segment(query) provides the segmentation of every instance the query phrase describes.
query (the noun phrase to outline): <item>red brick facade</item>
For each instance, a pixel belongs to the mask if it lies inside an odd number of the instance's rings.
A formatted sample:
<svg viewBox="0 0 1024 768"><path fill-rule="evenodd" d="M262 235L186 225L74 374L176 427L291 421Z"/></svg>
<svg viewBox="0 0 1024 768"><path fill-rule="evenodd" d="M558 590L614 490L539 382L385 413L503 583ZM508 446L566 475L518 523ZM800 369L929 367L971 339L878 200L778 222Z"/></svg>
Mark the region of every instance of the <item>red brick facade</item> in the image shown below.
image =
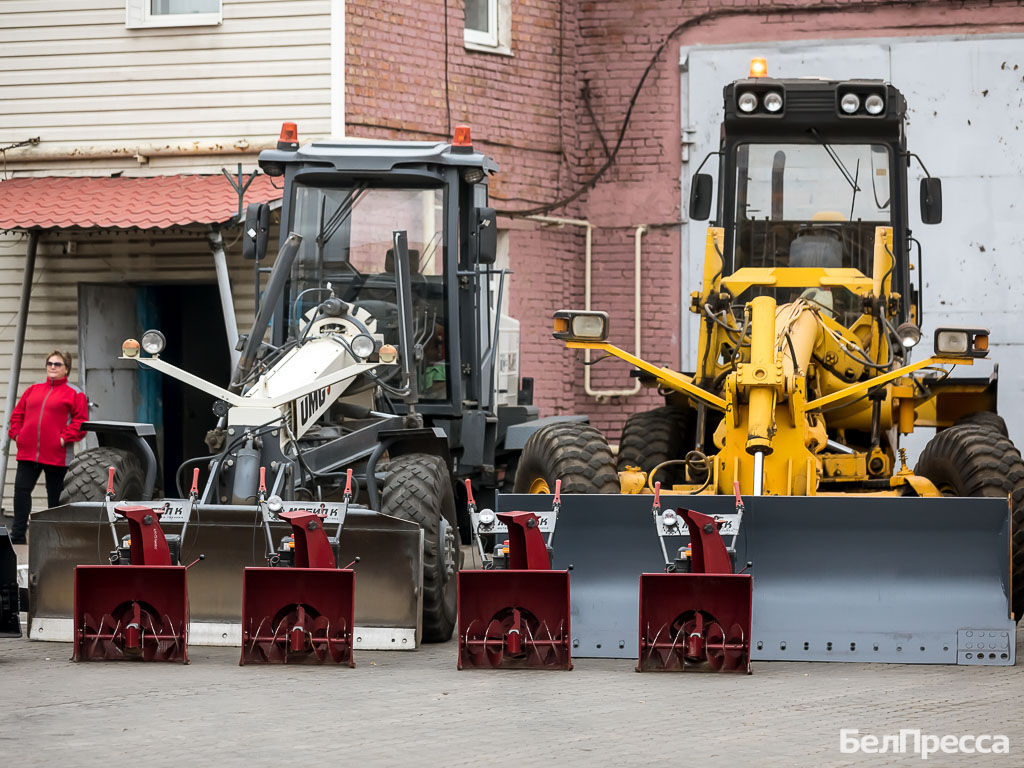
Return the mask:
<svg viewBox="0 0 1024 768"><path fill-rule="evenodd" d="M612 314L612 342L633 350L634 233L638 224L649 227L642 240L643 358L677 367L680 344L680 202L679 47L683 45L806 39L973 33L1020 33L1024 28L1024 6L1014 1L792 0L721 0L716 3L675 0L512 0L512 56L470 51L463 46L464 5L458 0L407 0L383 5L372 0L347 0L346 121L349 136L409 138L446 138L455 124L471 124L476 147L496 158L503 170L492 184L492 203L504 213L534 209L569 196L593 178L614 151L633 95L658 49L663 46L637 96L615 160L591 188L569 204L544 212L548 216L588 220L593 226L592 306ZM510 236L512 313L522 324L522 375L535 377L536 402L544 414L584 412L615 441L626 415L661 403L651 392L601 403L584 394L582 355L568 351L549 335L553 310L584 305L584 228L576 226L557 227L504 217ZM631 387L626 365L610 360L592 368L594 389Z"/></svg>

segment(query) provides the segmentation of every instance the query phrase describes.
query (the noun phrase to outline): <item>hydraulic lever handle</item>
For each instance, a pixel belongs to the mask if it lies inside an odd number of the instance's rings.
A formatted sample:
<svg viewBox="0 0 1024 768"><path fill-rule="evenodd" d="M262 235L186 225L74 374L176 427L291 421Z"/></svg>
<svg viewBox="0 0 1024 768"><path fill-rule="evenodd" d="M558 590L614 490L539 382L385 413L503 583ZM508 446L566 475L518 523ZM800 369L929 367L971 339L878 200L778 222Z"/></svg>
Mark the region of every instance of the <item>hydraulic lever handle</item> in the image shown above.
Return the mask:
<svg viewBox="0 0 1024 768"><path fill-rule="evenodd" d="M108 481L106 491L106 496L108 500L112 499L115 494L114 487L115 467L111 466L108 469Z"/></svg>

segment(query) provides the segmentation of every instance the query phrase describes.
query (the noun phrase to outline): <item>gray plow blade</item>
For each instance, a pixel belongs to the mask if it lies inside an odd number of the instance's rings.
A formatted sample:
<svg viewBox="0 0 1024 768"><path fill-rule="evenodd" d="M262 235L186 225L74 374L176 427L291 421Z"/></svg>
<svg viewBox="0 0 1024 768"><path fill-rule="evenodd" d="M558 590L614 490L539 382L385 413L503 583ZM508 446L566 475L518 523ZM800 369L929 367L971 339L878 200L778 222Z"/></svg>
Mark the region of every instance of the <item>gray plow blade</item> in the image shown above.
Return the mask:
<svg viewBox="0 0 1024 768"><path fill-rule="evenodd" d="M1010 518L1008 502L1002 499L857 497L748 497L736 554L738 569L752 561L753 593L752 659L757 660L841 661L1013 665L1016 629L1009 613L1009 562ZM556 569L573 565L571 580L573 655L579 657L636 658L638 638L638 589L640 572L662 572L664 564L650 511L652 496L565 495L552 544ZM685 507L708 514L734 513L735 500L727 496L662 496L662 508ZM505 495L498 498L499 511L546 511L551 509L551 496ZM668 539L670 556L683 539Z"/></svg>
<svg viewBox="0 0 1024 768"><path fill-rule="evenodd" d="M419 643L421 629L423 537L419 525L363 509L349 510L341 538L340 568L359 557L361 562L354 565L356 584L354 648L359 649L414 649ZM244 567L265 565L266 538L257 510L203 509L191 519L182 548L182 562L187 565L204 553L205 559L187 570L190 620L190 645L241 645L241 598ZM31 516L29 636L35 640L72 641L74 567L81 564L105 564L113 544L104 508L90 503L74 503L35 513ZM291 526L276 522L271 528L275 543L291 532ZM161 525L167 534L180 534L181 524L169 523ZM127 524L118 523L118 537L128 534Z"/></svg>

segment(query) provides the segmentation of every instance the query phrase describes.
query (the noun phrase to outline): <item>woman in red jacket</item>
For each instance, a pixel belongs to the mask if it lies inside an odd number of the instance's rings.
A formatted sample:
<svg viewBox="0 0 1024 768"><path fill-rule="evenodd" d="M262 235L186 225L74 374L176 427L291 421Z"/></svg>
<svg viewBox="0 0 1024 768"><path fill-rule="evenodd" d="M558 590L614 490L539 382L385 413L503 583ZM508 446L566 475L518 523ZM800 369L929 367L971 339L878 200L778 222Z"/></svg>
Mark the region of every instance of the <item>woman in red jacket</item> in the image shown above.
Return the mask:
<svg viewBox="0 0 1024 768"><path fill-rule="evenodd" d="M51 508L58 505L68 464L74 452L73 444L86 436L80 425L88 419L88 403L84 392L67 382L71 367L71 356L66 352L55 350L47 356L46 368L47 382L33 385L23 394L11 416L9 435L17 444L17 468L14 491L14 520L11 532L13 544L24 544L32 502L32 493L41 473L45 473L48 502Z"/></svg>

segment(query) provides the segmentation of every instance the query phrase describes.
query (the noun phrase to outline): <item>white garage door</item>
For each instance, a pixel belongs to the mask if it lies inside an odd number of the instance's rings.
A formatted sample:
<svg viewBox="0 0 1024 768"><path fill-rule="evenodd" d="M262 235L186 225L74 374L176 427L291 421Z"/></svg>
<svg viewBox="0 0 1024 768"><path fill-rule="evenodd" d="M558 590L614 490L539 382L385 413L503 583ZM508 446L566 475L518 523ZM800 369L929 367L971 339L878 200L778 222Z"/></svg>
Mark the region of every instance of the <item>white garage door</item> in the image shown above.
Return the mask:
<svg viewBox="0 0 1024 768"><path fill-rule="evenodd" d="M916 188L923 174L916 162L909 168L911 228L923 247L924 305L924 338L917 355L930 354L932 332L937 325L978 325L992 329L992 358L999 366L999 406L1018 445L1024 446L1024 129L1024 37L974 37L962 38L887 38L851 42L775 43L738 47L695 47L681 50L682 120L684 134L683 207L686 211L692 173L708 153L718 149L724 84L747 76L751 56L766 56L770 77L883 78L899 88L908 100L907 148L920 156L932 175L942 178L944 219L941 225L925 226L920 223ZM698 287L702 268L705 222L684 225L682 264L683 306L688 306L688 293ZM694 370L698 317L687 312L683 319L682 358L684 369ZM970 376L991 373L990 362L961 371ZM924 445L920 436L907 444L913 456ZM717 174L717 158L712 157L703 170Z"/></svg>

